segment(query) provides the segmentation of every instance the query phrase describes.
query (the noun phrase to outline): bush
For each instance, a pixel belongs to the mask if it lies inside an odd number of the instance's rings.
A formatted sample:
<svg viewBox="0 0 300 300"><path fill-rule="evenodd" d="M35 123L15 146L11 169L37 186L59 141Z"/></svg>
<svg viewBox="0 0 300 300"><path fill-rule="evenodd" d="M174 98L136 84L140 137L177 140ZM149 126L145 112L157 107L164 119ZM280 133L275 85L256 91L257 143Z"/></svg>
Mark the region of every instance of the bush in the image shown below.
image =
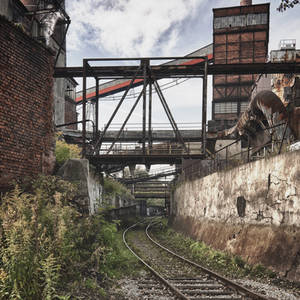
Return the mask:
<svg viewBox="0 0 300 300"><path fill-rule="evenodd" d="M127 199L133 199L133 197L130 192L124 185L117 181L111 178L104 178L103 189L104 189L104 193L103 198L104 202L109 202L109 199L110 201L112 197L118 196L127 197Z"/></svg>
<svg viewBox="0 0 300 300"><path fill-rule="evenodd" d="M85 281L89 287L91 283L102 281L107 278L115 277L122 272L124 268L128 269L134 259L130 258L121 243L120 235L117 231L117 222L110 223L106 221L103 214L90 217L83 217L72 205L72 201L76 194L76 187L70 183L53 176L39 177L32 185L32 191L28 193L23 192L18 186L10 193L3 197L0 209L0 232L1 236L0 253L0 299L8 300L13 299L31 300L38 299L69 299L70 292L77 290ZM100 287L92 292L98 292L100 296L104 293ZM92 273L96 275L90 279L88 274ZM69 284L77 280L77 286Z"/></svg>
<svg viewBox="0 0 300 300"><path fill-rule="evenodd" d="M55 151L57 167L59 167L63 165L68 159L75 158L80 158L81 149L76 145L68 144L63 140L62 135L61 133L58 133L56 139L56 146Z"/></svg>
<svg viewBox="0 0 300 300"><path fill-rule="evenodd" d="M60 277L60 269L66 269L71 262L73 245L67 225L73 223L78 214L74 208L63 204L73 193L74 189L69 185L64 183L64 193L58 192L51 194L49 185L48 191L44 189L35 189L33 194L22 193L18 186L9 194L4 197L0 209L1 228L2 230L0 256L0 274L1 272L0 293L1 299L52 299L55 295L56 290ZM54 183L49 180L49 184ZM55 183L59 184L60 180Z"/></svg>

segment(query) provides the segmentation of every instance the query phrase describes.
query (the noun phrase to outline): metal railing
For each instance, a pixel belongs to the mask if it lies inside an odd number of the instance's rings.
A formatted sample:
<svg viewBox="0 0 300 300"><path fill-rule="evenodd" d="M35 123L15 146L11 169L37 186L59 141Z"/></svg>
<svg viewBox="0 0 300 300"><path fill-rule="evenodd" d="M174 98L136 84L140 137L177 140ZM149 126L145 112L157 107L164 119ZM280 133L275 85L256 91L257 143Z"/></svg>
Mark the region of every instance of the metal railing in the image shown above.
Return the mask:
<svg viewBox="0 0 300 300"><path fill-rule="evenodd" d="M178 129L181 130L201 130L202 128L201 123L197 122L192 122L188 123L177 123ZM171 124L169 123L152 123L151 131L152 130L173 130ZM136 130L141 131L142 129L142 124L138 123L127 123L125 128L124 126L124 131ZM112 123L110 126L110 130L118 130L122 127L122 123ZM107 124L104 124L104 128L102 128L102 132L106 125Z"/></svg>
<svg viewBox="0 0 300 300"><path fill-rule="evenodd" d="M111 144L103 144L100 149L98 153L100 155L125 155L123 156L132 155L174 155L187 154L186 149L184 149L182 145L177 143L155 144L150 147L146 147L144 154L143 147L138 143L131 143L129 144L121 143L119 144L115 144L111 150ZM186 146L189 154L191 149L188 143ZM89 150L92 154L93 149ZM199 149L199 153L201 153L201 149ZM192 152L195 152L194 148Z"/></svg>
<svg viewBox="0 0 300 300"><path fill-rule="evenodd" d="M248 147L247 149L231 154L229 154L233 152L229 149L235 145L241 140L239 139L232 143L220 149L214 153L214 157L210 160L192 161L192 163L187 165L183 166L182 171L179 177L179 181L192 180L197 178L201 178L216 172L225 171L244 164L269 157L274 156L280 153L284 147L288 148L289 142L287 139L282 140L278 140L272 141L267 143L262 146L256 147ZM221 154L222 151L226 153L221 155Z"/></svg>

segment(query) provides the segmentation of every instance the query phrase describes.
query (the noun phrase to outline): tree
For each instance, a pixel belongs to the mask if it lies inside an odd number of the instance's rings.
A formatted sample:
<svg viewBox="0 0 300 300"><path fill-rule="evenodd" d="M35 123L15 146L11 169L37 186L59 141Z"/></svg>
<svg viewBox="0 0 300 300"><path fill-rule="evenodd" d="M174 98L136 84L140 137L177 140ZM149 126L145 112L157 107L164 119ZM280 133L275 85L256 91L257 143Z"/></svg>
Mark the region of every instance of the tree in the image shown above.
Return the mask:
<svg viewBox="0 0 300 300"><path fill-rule="evenodd" d="M277 9L278 11L282 12L286 10L288 8L293 8L295 5L300 3L300 0L281 0L281 3Z"/></svg>

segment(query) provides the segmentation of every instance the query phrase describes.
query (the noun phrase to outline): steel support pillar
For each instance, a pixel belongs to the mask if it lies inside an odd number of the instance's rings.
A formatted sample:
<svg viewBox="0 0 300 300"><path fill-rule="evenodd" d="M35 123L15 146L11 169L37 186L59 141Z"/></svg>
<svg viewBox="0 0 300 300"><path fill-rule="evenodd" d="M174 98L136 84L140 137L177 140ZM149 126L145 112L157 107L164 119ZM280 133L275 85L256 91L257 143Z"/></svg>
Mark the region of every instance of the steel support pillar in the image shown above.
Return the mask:
<svg viewBox="0 0 300 300"><path fill-rule="evenodd" d="M95 124L96 138L98 138L99 128L99 78L95 78L96 80L96 97L95 102L96 100L95 105Z"/></svg>
<svg viewBox="0 0 300 300"><path fill-rule="evenodd" d="M86 75L87 71L87 67L88 63L86 59L83 59L83 90L82 109L82 150L82 158L85 158L86 154L86 87L87 79Z"/></svg>
<svg viewBox="0 0 300 300"><path fill-rule="evenodd" d="M208 59L206 56L204 66L203 86L202 105L202 151L205 156L206 154L206 139L207 141L206 135L206 131L207 113L207 85L208 67Z"/></svg>
<svg viewBox="0 0 300 300"><path fill-rule="evenodd" d="M147 93L146 95L147 89L146 90L147 84L147 73L148 73L147 71L149 63L149 60L142 60L141 63L143 66L143 109L142 128L143 132L142 143L143 154L146 154L146 149L145 145L146 141L146 103Z"/></svg>
<svg viewBox="0 0 300 300"><path fill-rule="evenodd" d="M149 83L149 108L148 115L148 143L149 151L151 151L152 145L152 81L150 78Z"/></svg>

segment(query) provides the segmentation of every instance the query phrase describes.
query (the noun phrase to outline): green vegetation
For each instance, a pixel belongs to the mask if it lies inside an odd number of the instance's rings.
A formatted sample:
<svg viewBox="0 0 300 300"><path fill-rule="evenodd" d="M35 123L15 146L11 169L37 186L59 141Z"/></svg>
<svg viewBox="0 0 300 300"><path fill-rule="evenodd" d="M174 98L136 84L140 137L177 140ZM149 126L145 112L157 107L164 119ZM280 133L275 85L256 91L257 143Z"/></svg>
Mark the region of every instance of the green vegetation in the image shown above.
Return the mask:
<svg viewBox="0 0 300 300"><path fill-rule="evenodd" d="M117 181L111 178L105 177L107 178L104 178L103 186L104 192L103 198L104 202L108 202L112 197L118 196L122 196L123 198L132 199L133 199L133 197L130 192L124 185Z"/></svg>
<svg viewBox="0 0 300 300"><path fill-rule="evenodd" d="M188 238L177 232L167 227L165 219L159 230L154 229L152 230L156 237L166 246L180 253L196 262L198 262L206 267L229 277L241 277L264 278L262 277L272 278L277 275L260 264L254 265L249 265L239 256L235 256L225 252L213 249L213 248L200 241L196 241L190 238Z"/></svg>
<svg viewBox="0 0 300 300"><path fill-rule="evenodd" d="M5 300L18 299L26 300L43 299L49 300L56 299L81 299L84 292L84 299L102 299L105 293L104 289L109 280L132 272L137 266L137 262L123 246L120 233L118 231L119 222L108 222L105 217L105 210L92 217L81 216L72 204L77 191L75 186L54 176L39 177L31 186L31 190L25 192L18 186L11 192L3 197L0 209L0 298Z"/></svg>
<svg viewBox="0 0 300 300"><path fill-rule="evenodd" d="M154 206L160 206L165 207L165 199L155 199L149 198L151 199L147 199L147 205L149 206L153 205Z"/></svg>
<svg viewBox="0 0 300 300"><path fill-rule="evenodd" d="M56 140L56 145L55 152L57 168L61 167L68 159L75 158L80 158L81 149L76 145L71 144L67 144L62 137L62 133L57 133Z"/></svg>

